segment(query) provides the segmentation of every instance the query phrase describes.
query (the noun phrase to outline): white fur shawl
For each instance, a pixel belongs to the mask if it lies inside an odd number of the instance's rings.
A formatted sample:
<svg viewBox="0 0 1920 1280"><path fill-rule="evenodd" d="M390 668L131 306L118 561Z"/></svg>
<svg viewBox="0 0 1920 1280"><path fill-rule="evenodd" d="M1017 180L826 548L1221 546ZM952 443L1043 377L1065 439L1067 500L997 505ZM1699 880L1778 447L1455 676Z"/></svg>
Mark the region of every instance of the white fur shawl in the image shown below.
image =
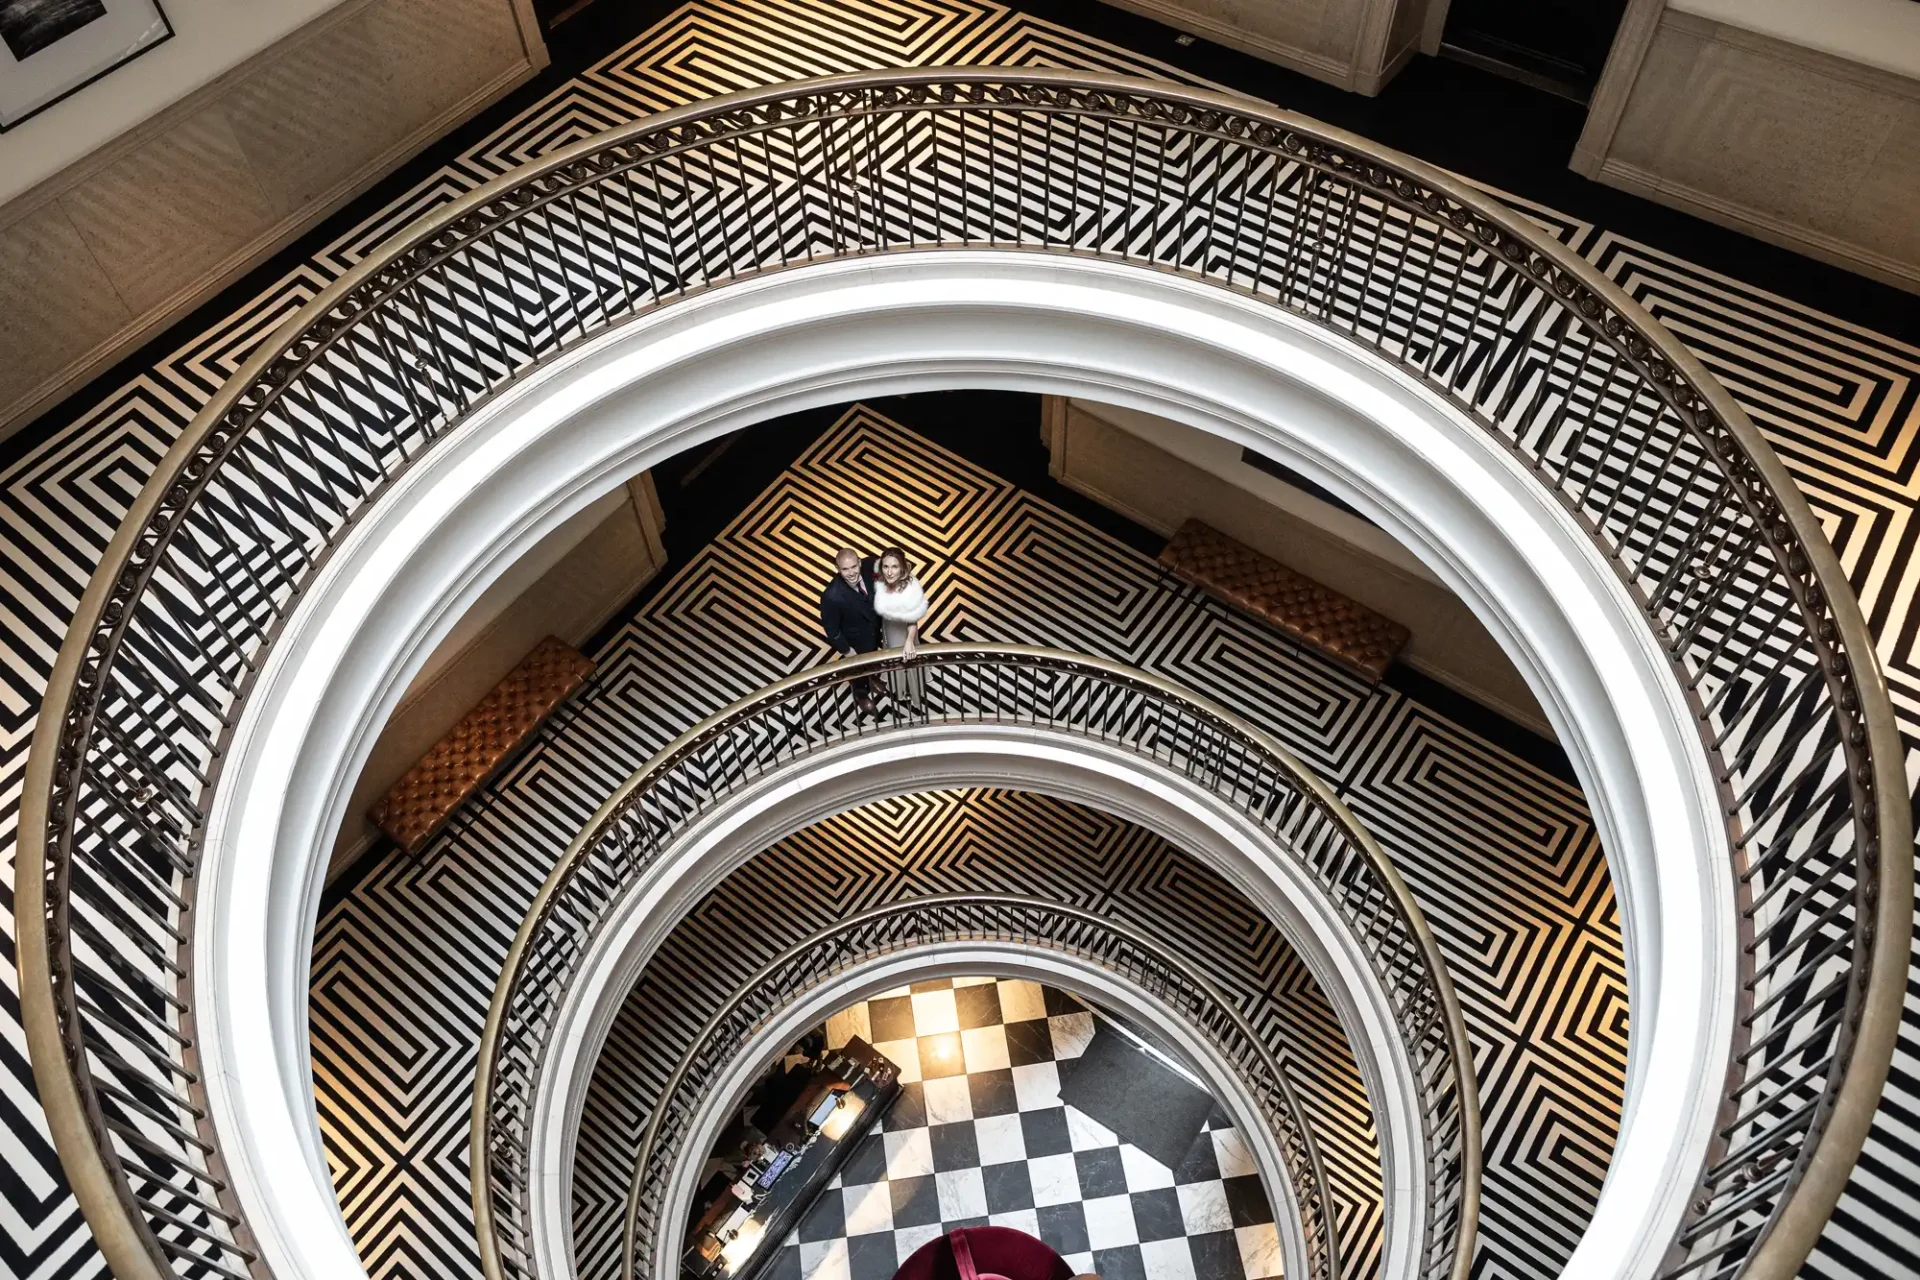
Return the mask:
<svg viewBox="0 0 1920 1280"><path fill-rule="evenodd" d="M883 619L908 624L918 623L926 616L928 609L926 598L917 580L908 580L898 589L891 589L882 580L876 580L873 601L875 610Z"/></svg>

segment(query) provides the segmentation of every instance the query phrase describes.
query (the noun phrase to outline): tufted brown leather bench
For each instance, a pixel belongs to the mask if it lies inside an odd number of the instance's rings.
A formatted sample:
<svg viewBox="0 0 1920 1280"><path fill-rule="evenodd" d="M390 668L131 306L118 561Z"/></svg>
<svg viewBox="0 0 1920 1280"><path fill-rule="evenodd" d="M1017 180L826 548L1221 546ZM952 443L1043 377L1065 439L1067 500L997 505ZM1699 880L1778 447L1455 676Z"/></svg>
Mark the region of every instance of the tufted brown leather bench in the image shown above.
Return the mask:
<svg viewBox="0 0 1920 1280"><path fill-rule="evenodd" d="M466 798L487 781L499 766L530 738L544 718L594 671L594 662L557 639L549 637L542 641L439 742L370 809L367 816L377 827L409 853L418 851Z"/></svg>
<svg viewBox="0 0 1920 1280"><path fill-rule="evenodd" d="M1409 638L1409 630L1197 520L1190 519L1182 525L1157 558L1165 570L1273 626L1372 681L1379 681Z"/></svg>

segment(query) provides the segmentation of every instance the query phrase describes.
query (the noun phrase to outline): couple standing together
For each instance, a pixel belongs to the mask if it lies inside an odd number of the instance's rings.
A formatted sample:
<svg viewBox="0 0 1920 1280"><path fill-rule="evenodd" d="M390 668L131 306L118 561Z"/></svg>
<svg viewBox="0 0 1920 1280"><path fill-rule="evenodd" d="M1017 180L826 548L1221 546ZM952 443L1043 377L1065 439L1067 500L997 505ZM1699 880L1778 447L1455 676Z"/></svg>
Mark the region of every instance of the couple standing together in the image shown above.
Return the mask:
<svg viewBox="0 0 1920 1280"><path fill-rule="evenodd" d="M903 658L912 659L918 642L919 625L929 609L924 592L913 575L904 550L889 547L877 557L863 557L849 549L836 553L835 571L820 598L820 620L827 642L839 655L852 656L885 647L903 649ZM923 710L925 672L905 667L886 674L886 690L895 703L918 711ZM870 677L853 682L855 701L861 715L875 714L876 682Z"/></svg>

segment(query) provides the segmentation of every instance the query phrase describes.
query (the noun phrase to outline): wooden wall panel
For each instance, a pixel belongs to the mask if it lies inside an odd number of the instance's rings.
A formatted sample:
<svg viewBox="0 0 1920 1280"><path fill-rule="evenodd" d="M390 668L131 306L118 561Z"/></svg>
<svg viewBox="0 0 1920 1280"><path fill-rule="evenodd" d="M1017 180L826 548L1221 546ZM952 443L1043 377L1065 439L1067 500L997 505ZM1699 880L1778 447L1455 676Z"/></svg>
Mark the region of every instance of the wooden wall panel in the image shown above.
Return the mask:
<svg viewBox="0 0 1920 1280"><path fill-rule="evenodd" d="M1221 44L1261 57L1346 89L1369 95L1376 94L1422 46L1423 31L1431 31L1429 54L1437 48L1439 27L1427 21L1430 9L1436 16L1444 10L1445 0L1227 0L1111 0L1119 7L1132 10Z"/></svg>

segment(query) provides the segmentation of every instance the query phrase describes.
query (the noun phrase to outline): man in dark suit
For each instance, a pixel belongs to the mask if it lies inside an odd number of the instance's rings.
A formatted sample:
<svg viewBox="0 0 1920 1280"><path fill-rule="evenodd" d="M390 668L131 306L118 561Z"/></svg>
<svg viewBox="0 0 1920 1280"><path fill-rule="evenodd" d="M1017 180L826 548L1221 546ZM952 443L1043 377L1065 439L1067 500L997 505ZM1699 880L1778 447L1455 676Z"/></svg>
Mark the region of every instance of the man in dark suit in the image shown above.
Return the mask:
<svg viewBox="0 0 1920 1280"><path fill-rule="evenodd" d="M873 603L873 588L876 565L875 558L863 558L851 550L842 550L836 555L835 572L823 591L820 600L820 620L827 642L840 655L853 656L881 648L882 625ZM858 711L864 715L875 714L873 678L861 678L852 685Z"/></svg>

